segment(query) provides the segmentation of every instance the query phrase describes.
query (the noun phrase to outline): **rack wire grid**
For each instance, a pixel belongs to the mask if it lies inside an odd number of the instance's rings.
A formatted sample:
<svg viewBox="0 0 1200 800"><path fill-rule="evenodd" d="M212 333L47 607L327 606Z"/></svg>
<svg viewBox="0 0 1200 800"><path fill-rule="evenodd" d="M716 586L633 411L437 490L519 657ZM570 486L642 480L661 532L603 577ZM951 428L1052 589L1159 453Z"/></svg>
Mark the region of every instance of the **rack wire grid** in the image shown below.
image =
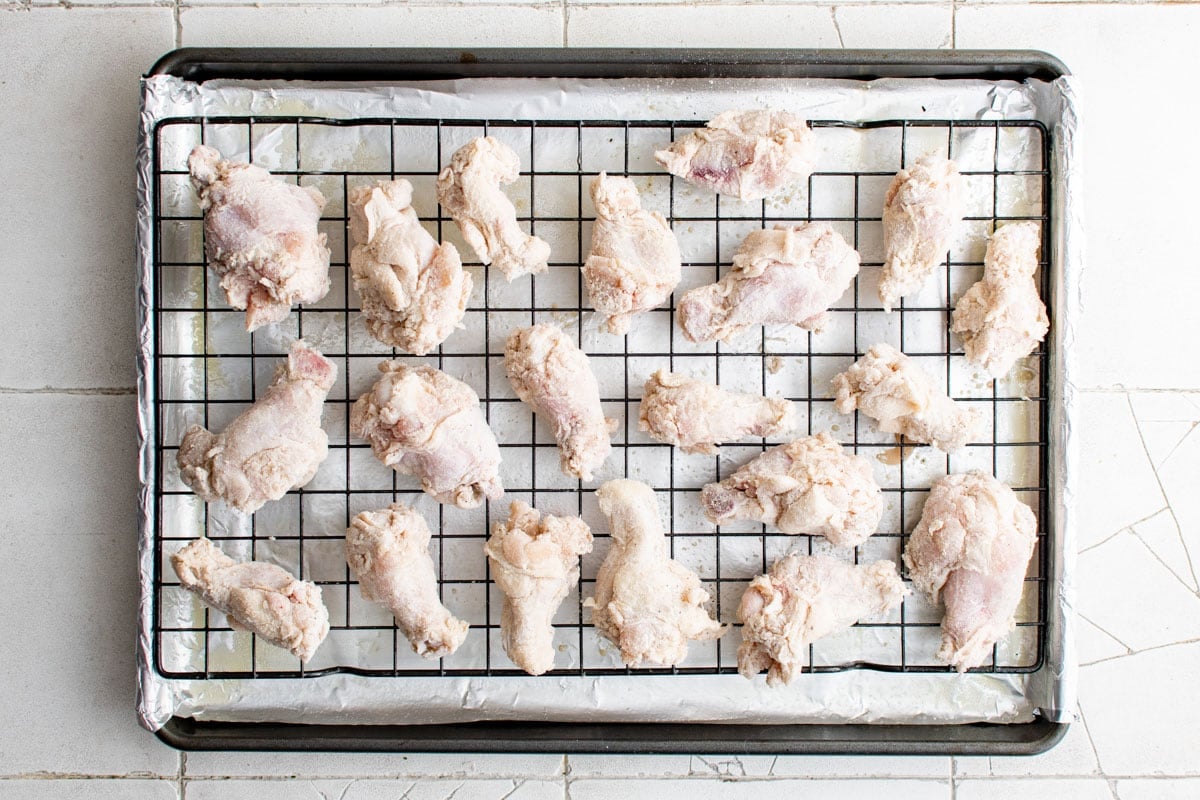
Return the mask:
<svg viewBox="0 0 1200 800"><path fill-rule="evenodd" d="M821 169L793 194L748 204L719 197L665 174L652 159L653 151L703 123L692 121L368 119L211 117L163 120L154 134L154 408L156 412L154 662L163 676L186 678L290 678L340 672L374 676L523 676L505 656L499 640L500 595L490 580L483 548L490 522L507 517L509 500L524 499L546 513L579 514L593 527L596 549L581 559L582 580L555 617L558 675L615 675L630 672L590 625L584 605L610 542L593 491L606 478L629 476L652 484L668 529L671 555L700 574L717 618L737 628L737 604L749 580L788 550L826 552L859 562L899 558L933 479L947 473L980 467L1010 484L1038 515L1038 539L1015 629L979 671L1013 673L1037 670L1045 647L1048 415L1048 350L1041 347L1004 379L993 382L967 363L949 328L953 300L981 277L985 238L999 223L1038 220L1043 234L1040 292L1048 300L1049 132L1035 121L951 120L813 121L825 153ZM438 505L420 491L415 480L388 470L349 431L349 404L376 380L376 363L399 354L368 337L349 283L346 196L356 185L394 177L413 182L415 209L432 234L456 244L475 280L464 326L424 360L473 385L502 446L506 497L471 511ZM753 331L732 345L691 345L676 330L674 306L642 314L626 338L600 332L579 273L591 238L590 180L602 170L634 178L646 207L663 213L680 239L684 278L676 294L721 277L744 234L759 227L822 220L838 229L862 255L862 270L820 335L779 326ZM719 456L687 455L640 435L636 421L642 383L659 367L713 380L728 388L786 396L808 413L798 435L825 430L871 461L886 501L880 531L848 555L816 537L782 535L756 523L712 527L702 516L697 493L779 440L725 445ZM247 335L242 312L229 308L205 265L201 211L186 172L186 154L201 141L302 185L317 186L329 200L320 224L332 252L332 290L319 304L295 308L287 321ZM292 339L301 335L340 366L323 415L331 451L314 481L246 518L218 503L207 507L181 483L174 459L183 430L196 421L218 431L258 397ZM344 531L353 515L395 501L414 504L430 522L442 600L472 628L458 652L434 662L416 657L386 611L363 600L343 558ZM586 484L561 474L553 437L511 391L502 364L504 337L516 326L544 320L571 329L597 374L606 413L620 419L612 454L594 481ZM308 665L240 630L178 586L168 556L203 533L233 557L269 560L320 586L331 616L331 634ZM914 357L956 400L988 409L989 437L949 456L927 447L898 454L894 437L878 433L871 420L833 412L830 379L878 341L887 341ZM522 156L522 177L508 189L523 223L552 244L550 271L508 283L478 262L435 202L434 178L457 147L480 135L497 136ZM971 197L965 223L937 278L888 315L875 293L882 260L882 195L897 170L926 152L956 158ZM863 668L897 672L947 672L936 658L941 611L915 592L887 617L868 621L810 644L808 672ZM737 631L713 642L692 642L687 659L676 667L637 670L638 674L726 674L736 672Z"/></svg>

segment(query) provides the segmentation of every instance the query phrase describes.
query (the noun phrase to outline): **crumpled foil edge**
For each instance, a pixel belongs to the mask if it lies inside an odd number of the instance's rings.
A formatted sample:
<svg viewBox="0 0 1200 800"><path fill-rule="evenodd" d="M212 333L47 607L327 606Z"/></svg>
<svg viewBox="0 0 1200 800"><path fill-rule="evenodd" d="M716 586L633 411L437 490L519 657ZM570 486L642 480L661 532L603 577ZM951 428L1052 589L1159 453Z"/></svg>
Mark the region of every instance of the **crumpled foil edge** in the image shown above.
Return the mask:
<svg viewBox="0 0 1200 800"><path fill-rule="evenodd" d="M548 90L528 96L530 80L448 81L407 87L286 83L256 84L216 81L200 86L167 75L144 79L136 155L137 182L139 519L138 716L145 727L157 731L174 716L206 720L318 723L437 723L494 720L620 721L921 723L1026 722L1037 716L1060 722L1074 718L1077 681L1072 615L1077 439L1071 423L1077 396L1072 349L1080 303L1078 284L1083 255L1077 83L1070 77L1050 83L992 83L977 81L791 81L787 88L816 99L804 106L811 115L850 118L919 117L911 97L919 91L927 115L1038 118L1054 131L1052 217L1055 223L1053 308L1055 352L1051 424L1059 445L1052 452L1051 505L1056 509L1051 577L1056 602L1050 603L1044 666L1032 675L889 674L867 670L805 676L790 687L774 690L736 676L645 676L509 678L370 678L344 674L297 680L176 680L163 677L154 666L152 649L155 569L153 476L156 468L154 440L153 189L152 134L161 118L221 114L305 113L330 116L555 117L585 118L574 101L589 81L542 79ZM752 82L702 82L698 91L671 92L681 81L630 80L604 83L605 95L593 97L592 118L708 118L714 103L728 102L722 91L754 91L756 104L779 93L779 81L769 91ZM871 706L854 702L870 686Z"/></svg>

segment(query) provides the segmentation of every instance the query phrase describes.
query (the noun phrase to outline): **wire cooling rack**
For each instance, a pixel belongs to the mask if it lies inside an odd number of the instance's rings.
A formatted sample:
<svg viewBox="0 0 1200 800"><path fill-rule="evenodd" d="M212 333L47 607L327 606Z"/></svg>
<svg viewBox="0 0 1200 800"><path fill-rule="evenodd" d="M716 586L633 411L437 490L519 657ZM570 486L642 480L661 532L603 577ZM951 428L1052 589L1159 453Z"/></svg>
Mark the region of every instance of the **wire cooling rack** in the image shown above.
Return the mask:
<svg viewBox="0 0 1200 800"><path fill-rule="evenodd" d="M713 529L699 511L698 491L779 440L724 446L719 456L685 455L637 431L638 399L648 374L661 367L717 381L729 388L786 396L807 413L799 434L825 430L871 461L884 492L885 512L879 531L851 554L856 563L899 558L932 481L945 473L980 467L1010 484L1039 516L1038 539L1014 633L997 645L983 672L1032 672L1041 665L1045 643L1047 551L1048 351L1040 348L1003 380L993 382L966 362L949 329L953 301L981 276L985 238L998 224L1021 219L1041 222L1044 260L1049 239L1049 134L1039 122L958 120L814 121L826 166L793 194L750 204L716 197L663 173L652 152L701 122L434 120L208 117L159 122L153 140L156 451L153 660L161 675L184 678L288 678L338 672L383 676L521 675L499 647L500 596L491 582L482 546L491 520L506 518L510 499L525 499L546 513L581 514L597 536L595 550L582 558L582 580L555 617L558 668L551 675L624 674L616 650L595 635L584 607L609 541L593 492L603 480L625 475L655 487L674 557L700 574L719 620L735 625L738 602L749 580L790 549L852 557L817 538L780 535L746 522ZM349 431L349 404L375 381L377 362L397 354L367 336L347 272L349 242L345 198L356 185L400 176L414 183L414 207L432 233L457 245L476 282L462 329L425 360L474 386L502 446L506 497L469 512L432 503L410 478L385 469ZM641 315L627 338L603 334L583 292L580 269L591 238L590 180L601 170L633 177L647 206L670 219L684 255L682 291L720 278L744 235L755 228L817 220L833 225L861 252L862 269L821 335L774 327L753 331L731 345L689 344L676 330L673 307ZM186 154L202 141L300 184L317 186L329 201L320 222L332 252L332 291L321 303L294 309L287 321L247 335L242 312L228 308L205 263L201 214L186 171ZM258 396L296 336L302 336L337 363L340 375L326 403L323 424L330 437L330 454L312 483L248 517L198 500L179 479L174 457L184 429L196 421L219 431ZM432 663L415 656L387 613L362 599L342 556L344 530L353 514L395 501L414 504L429 520L443 601L472 628L458 652ZM502 365L504 337L515 326L547 321L566 327L592 359L607 414L620 419L612 456L587 485L561 474L552 434L511 392ZM309 665L238 630L178 586L168 556L198 535L207 535L233 557L270 560L321 586L331 617L331 633ZM867 419L834 413L829 379L878 341L888 341L913 357L958 400L988 409L989 436L950 457L927 447L903 453ZM477 262L433 197L436 174L460 145L484 133L505 140L522 156L522 178L508 190L524 223L553 246L549 272L508 283ZM875 296L882 256L882 196L895 171L925 153L957 159L971 197L965 224L939 275L889 315ZM858 669L937 673L940 610L915 593L888 617L862 623L812 644L807 672ZM714 642L692 642L687 660L672 669L637 669L638 674L734 674L739 632ZM1048 271L1043 260L1039 290L1048 298Z"/></svg>

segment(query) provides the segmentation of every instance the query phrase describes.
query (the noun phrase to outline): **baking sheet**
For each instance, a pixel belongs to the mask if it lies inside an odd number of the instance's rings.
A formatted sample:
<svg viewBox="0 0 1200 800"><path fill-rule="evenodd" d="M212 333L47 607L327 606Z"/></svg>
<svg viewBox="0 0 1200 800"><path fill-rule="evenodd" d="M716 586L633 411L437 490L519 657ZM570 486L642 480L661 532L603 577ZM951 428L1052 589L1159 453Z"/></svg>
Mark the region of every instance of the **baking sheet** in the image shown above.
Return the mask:
<svg viewBox="0 0 1200 800"><path fill-rule="evenodd" d="M1070 718L1073 695L1072 657L1064 611L1070 604L1068 573L1061 568L1070 549L1071 439L1067 413L1073 399L1068 360L1075 294L1072 278L1081 241L1075 228L1078 206L1073 183L1077 169L1074 90L1067 78L1051 84L999 84L973 81L671 81L473 80L367 89L304 84L250 85L215 82L198 86L166 76L146 80L139 154L141 346L140 401L143 475L142 586L139 709L146 726L158 728L172 715L202 719L309 722L453 722L480 719L739 721L744 722L965 722L1030 720L1036 713L1057 721ZM156 419L154 396L193 398L198 375L229 400L244 397L253 373L260 385L274 367L271 358L247 358L252 341L240 329L241 313L228 311L204 316L198 329L195 314L154 314L154 170L185 157L193 142L183 122L177 140L166 139L158 165L148 145L159 121L173 118L254 116L260 122L205 126L209 140L230 158L253 154L258 164L285 171L302 152L304 170L379 173L380 142L360 134L348 140L344 133L305 129L304 145L284 126L262 119L279 115L336 118L704 120L729 107L782 106L813 119L1038 119L1052 131L1052 363L1049 362L1051 451L1048 480L1054 527L1046 540L1055 549L1047 561L1057 571L1041 577L1050 582L1052 599L1042 616L1048 635L1041 670L1017 674L894 674L862 669L802 676L790 688L769 690L736 675L553 675L540 678L497 676L425 677L339 674L294 679L272 677L295 669L295 661L256 646L245 635L210 631L224 621L209 618L187 595L170 599L154 592L156 433L168 445L202 412L192 403L164 406L165 413ZM313 570L340 569L340 539L322 543L324 550L305 553L303 544L286 544L295 512L287 513L294 497L272 504L255 518L254 543L236 538L248 534L250 522L219 506L207 518L208 533L236 557L268 558L313 578ZM372 381L372 363L390 353L352 325L322 324L320 314L254 335L254 355L280 353L297 332L327 352L353 352L374 358L356 358L333 392L352 399ZM450 537L440 539L438 555L444 566L482 564L483 513L438 509L429 499L403 493L412 486L406 477L398 481L401 499L412 502ZM526 464L528 478L505 475L506 485L537 489L536 505L550 512L569 513L580 508L597 534L605 531L604 522L558 474L553 450L541 450L540 471ZM395 668L408 647L381 647L379 640L331 635L318 654L316 667ZM628 441L636 441L636 395L645 373L662 364L662 358L637 357L661 349L652 327L629 339L632 361L619 360L633 373L622 377L615 413L634 424L623 425ZM880 155L884 148L858 131L824 128L819 131L826 153L821 166L843 163L858 171L877 158L881 172L896 168ZM164 537L178 538L177 544L203 531L206 523L200 503L165 504L160 518ZM879 631L889 629L856 628L843 639L818 650L833 665L871 649L892 650ZM559 655L565 667L577 662L583 672L618 666L601 641L582 640ZM304 509L310 537L313 523L332 534L348 510L329 496L310 494ZM486 299L490 308L528 308L539 303L528 284L507 286L494 278ZM600 479L627 473L653 481L655 466L641 456L656 448L624 448ZM477 629L463 646L462 671L469 672L481 656L487 668L501 667L502 652ZM565 326L581 323L587 350L623 347L622 341L596 333L596 321L586 312L548 315ZM465 361L451 371L500 402L507 387L501 370L486 384L487 370ZM790 353L808 347L792 332L773 330L756 342L753 335L736 348L750 354L773 346ZM687 663L729 667L736 650L737 632L725 636L724 652L711 652L697 642ZM187 216L188 203L194 203L186 178L161 182L159 201ZM346 454L344 482L372 467L369 457L351 468L343 421L327 412L324 425ZM691 552L685 537L678 537L674 555L710 577L717 552ZM678 195L668 191L676 217L704 217L704 203L713 201L699 193ZM198 614L207 623L199 642L195 634L156 639L164 614L181 628L195 627ZM159 672L239 674L248 662L262 678L170 679ZM171 234L171 244L183 248L183 262L195 257L199 224ZM501 438L529 436L517 414L505 420L498 410L491 420ZM973 140L974 131L964 128L955 157L983 156L987 141ZM723 585L721 619L732 622L740 587L733 578ZM898 558L899 538L876 537L865 556ZM945 471L945 461L925 448L918 456L930 480ZM720 465L724 473L760 448L726 448ZM727 235L712 267L696 283L715 278L716 262L727 262L738 237ZM196 271L173 287L185 305L196 300ZM848 418L810 413L808 424L815 431L847 423ZM240 408L234 402L210 408L210 422L218 428ZM202 357L172 359L171 369L155 359L155 324L161 352L196 353ZM987 383L965 374L954 379L956 390L990 392ZM671 516L676 531L705 530L693 507L691 519ZM803 213L808 197L784 197L778 214ZM771 374L774 363L760 355L758 379L790 374L787 362ZM889 332L853 329L859 351ZM713 467L713 458L689 473L685 470L679 481L700 483ZM603 539L585 562L584 579L591 577L603 555ZM428 224L435 217L430 187L417 210ZM530 195L522 210L537 217L555 218ZM1025 486L1030 465L1012 464L1013 473L1001 476ZM640 187L652 207L662 184L650 178ZM578 264L578 240L553 258ZM931 614L918 597L906 600L906 614ZM458 613L473 600L450 593L445 600ZM756 554L744 560L747 582L761 564ZM936 648L936 626L925 629L929 635L913 643ZM1029 157L1019 141L1004 149L1014 159ZM529 311L497 312L514 314L507 324L528 324ZM505 517L508 498L490 506L492 518ZM684 363L701 365L693 374L704 376L703 359L688 361L677 346L680 369ZM347 590L344 613L350 618L357 590ZM538 156L569 160L551 145ZM697 247L713 250L703 231L694 237ZM479 326L452 335L447 350ZM364 506L384 505L392 496L385 492ZM457 231L448 222L440 232L453 242ZM962 246L982 254L979 236ZM556 193L539 188L540 203L554 199ZM1022 203L1019 186L1003 202ZM796 542L785 537L768 537L783 548ZM494 128L493 135L510 135L521 128ZM865 442L871 427L864 423L857 432ZM398 172L425 172L428 162ZM910 530L920 508L907 510ZM815 336L813 349L834 345ZM956 456L955 471L972 465ZM676 502L674 511L686 514L688 503ZM510 492L511 498L531 499L529 493ZM482 273L476 273L477 294L482 291ZM202 358L207 350L229 358ZM173 451L162 461L168 475ZM224 308L219 298L210 298L212 308ZM467 138L475 133L465 124L460 129ZM438 142L452 153L454 141ZM402 147L402 152L422 152L420 147ZM1017 375L1015 380L1029 382L1030 375ZM506 329L497 318L500 339Z"/></svg>

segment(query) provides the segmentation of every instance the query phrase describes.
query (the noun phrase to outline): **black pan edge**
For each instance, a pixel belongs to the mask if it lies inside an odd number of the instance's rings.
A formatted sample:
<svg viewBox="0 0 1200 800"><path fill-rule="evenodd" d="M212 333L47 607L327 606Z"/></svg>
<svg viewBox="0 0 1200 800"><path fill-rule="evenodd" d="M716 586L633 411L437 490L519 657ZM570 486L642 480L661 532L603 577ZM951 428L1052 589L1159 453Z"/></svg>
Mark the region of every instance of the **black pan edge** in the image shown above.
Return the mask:
<svg viewBox="0 0 1200 800"><path fill-rule="evenodd" d="M1064 737L1069 725L1041 720L1020 724L921 725L753 725L737 724L486 722L445 725L315 725L264 723L203 722L174 716L156 735L166 743L181 750L402 752L684 754L740 754L796 755L807 754L906 755L1037 755L1050 749Z"/></svg>
<svg viewBox="0 0 1200 800"><path fill-rule="evenodd" d="M990 50L800 50L571 48L490 48L466 50L441 48L182 48L166 54L150 69L148 75L173 75L200 83L212 79L346 81L442 80L475 77L670 78L834 78L868 80L888 77L1007 80L1051 80L1070 73L1064 63L1046 52L1031 50L996 51Z"/></svg>

